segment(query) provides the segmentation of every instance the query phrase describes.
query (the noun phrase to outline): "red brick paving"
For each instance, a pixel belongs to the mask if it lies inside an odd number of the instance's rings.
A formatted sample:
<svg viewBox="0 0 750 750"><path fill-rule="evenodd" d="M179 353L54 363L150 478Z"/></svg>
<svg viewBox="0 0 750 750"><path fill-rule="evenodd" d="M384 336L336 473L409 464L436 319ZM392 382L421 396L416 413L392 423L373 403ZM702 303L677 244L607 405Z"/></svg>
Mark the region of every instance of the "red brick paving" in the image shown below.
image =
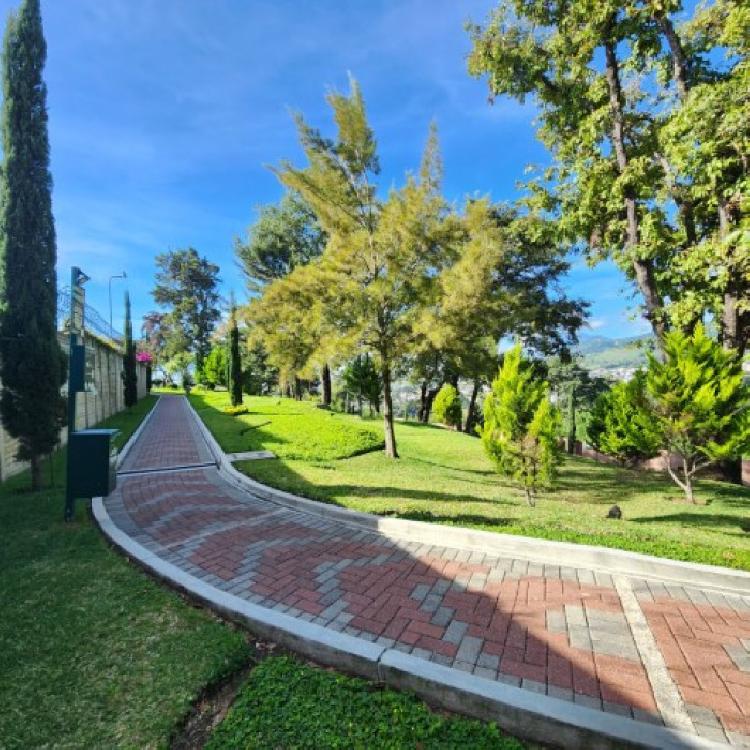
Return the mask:
<svg viewBox="0 0 750 750"><path fill-rule="evenodd" d="M106 501L111 514L124 530L162 556L217 587L255 602L314 622L493 679L500 679L538 690L606 710L622 709L659 714L646 669L634 648L618 594L608 575L566 568L546 575L541 565L458 550L397 543L382 536L290 510L242 493L222 482L214 468L121 477L118 491ZM750 735L750 674L735 663L726 648L745 649L742 639L750 639L750 613L664 596L640 603L671 676L686 703L712 711L725 731ZM184 399L163 398L126 464L127 469L203 462L206 457ZM613 624L612 642L587 641L599 622Z"/></svg>

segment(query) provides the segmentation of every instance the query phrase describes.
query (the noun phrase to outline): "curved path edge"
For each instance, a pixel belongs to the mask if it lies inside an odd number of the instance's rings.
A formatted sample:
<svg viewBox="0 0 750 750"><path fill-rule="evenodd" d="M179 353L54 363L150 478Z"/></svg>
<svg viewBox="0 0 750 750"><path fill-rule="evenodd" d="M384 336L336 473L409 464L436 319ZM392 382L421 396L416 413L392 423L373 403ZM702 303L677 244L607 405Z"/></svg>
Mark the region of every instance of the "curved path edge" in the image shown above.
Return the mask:
<svg viewBox="0 0 750 750"><path fill-rule="evenodd" d="M108 540L127 557L158 579L228 618L248 627L251 631L320 663L384 683L395 688L413 691L432 704L481 719L495 721L508 733L536 741L564 747L608 749L617 747L718 749L727 747L682 731L635 721L479 677L437 664L262 607L216 588L161 558L123 532L110 517L102 498L93 498L92 513L96 524Z"/></svg>
<svg viewBox="0 0 750 750"><path fill-rule="evenodd" d="M706 589L715 589L742 595L750 595L750 573L725 567L679 561L611 548L571 543L394 518L383 517L301 497L263 484L254 480L236 469L203 421L188 401L191 413L216 462L220 475L231 484L243 490L262 495L263 499L296 510L325 517L363 529L377 532L389 538L435 545L447 545L474 551L490 552L526 559L556 564L563 558L569 565L594 568L606 572L662 581Z"/></svg>

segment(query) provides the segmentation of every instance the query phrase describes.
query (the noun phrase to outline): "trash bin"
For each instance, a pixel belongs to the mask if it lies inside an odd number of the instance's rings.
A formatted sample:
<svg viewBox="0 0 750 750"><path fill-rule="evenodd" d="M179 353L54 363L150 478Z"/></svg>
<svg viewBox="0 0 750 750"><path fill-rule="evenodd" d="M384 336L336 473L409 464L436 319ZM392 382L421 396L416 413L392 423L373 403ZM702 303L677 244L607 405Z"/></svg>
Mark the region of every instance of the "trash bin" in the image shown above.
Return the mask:
<svg viewBox="0 0 750 750"><path fill-rule="evenodd" d="M69 463L69 491L73 498L89 498L107 496L113 491L116 485L116 471L117 451L113 444L114 438L120 431L115 429L86 429L71 433L68 448L70 452Z"/></svg>

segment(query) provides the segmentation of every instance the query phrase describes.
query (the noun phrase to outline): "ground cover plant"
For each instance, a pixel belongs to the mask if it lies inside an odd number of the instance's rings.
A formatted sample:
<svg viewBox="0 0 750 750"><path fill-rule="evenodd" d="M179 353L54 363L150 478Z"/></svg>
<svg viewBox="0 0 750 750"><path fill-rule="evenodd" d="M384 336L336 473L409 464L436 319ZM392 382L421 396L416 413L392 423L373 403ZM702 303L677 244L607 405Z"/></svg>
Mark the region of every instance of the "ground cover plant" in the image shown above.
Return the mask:
<svg viewBox="0 0 750 750"><path fill-rule="evenodd" d="M381 449L383 445L382 429L375 423L352 419L344 415L318 408L313 402L274 398L245 398L245 406L249 408L249 414L237 414L227 419L223 409L230 404L227 392L192 391L190 401L227 452L269 450L286 459L319 460L334 460Z"/></svg>
<svg viewBox="0 0 750 750"><path fill-rule="evenodd" d="M204 687L238 668L247 658L248 651L242 634L223 625L206 612L195 609L151 580L109 547L88 516L84 503L79 500L75 522L66 525L62 520L64 455L61 450L55 459L56 486L32 493L25 490L29 476L17 476L0 485L0 527L3 531L3 543L0 547L0 601L6 603L0 623L0 745L5 748L56 747L166 747L172 732ZM121 430L117 443L122 446L155 401L152 396L103 423Z"/></svg>
<svg viewBox="0 0 750 750"><path fill-rule="evenodd" d="M232 750L244 748L426 748L465 748L503 750L520 750L524 747L518 740L505 737L495 725L458 717L450 717L432 712L414 696L379 687L367 681L305 665L294 659L282 656L268 658L253 670L225 719L216 730L206 746L207 750Z"/></svg>
<svg viewBox="0 0 750 750"><path fill-rule="evenodd" d="M731 484L702 479L695 486L700 505L685 504L682 494L665 475L610 466L575 457L566 458L552 491L540 491L535 508L526 508L522 490L516 484L497 475L477 438L436 427L400 422L396 426L402 453L399 461L387 461L378 451L337 461L311 453L307 459L276 459L236 463L238 468L259 481L318 500L373 513L545 538L625 549L675 559L721 565L750 570L750 490ZM246 398L245 402L256 415L296 410L296 425L285 434L285 448L294 454L291 442L299 441L303 446L311 428L306 415L319 411L302 403L265 397ZM224 444L225 425L238 418L219 414L228 395L214 394L215 403L200 413L226 450L276 449L279 445L258 432L244 446L232 432L235 442ZM613 502L620 505L625 518L621 521L604 518ZM336 415L342 423L378 427L355 416Z"/></svg>

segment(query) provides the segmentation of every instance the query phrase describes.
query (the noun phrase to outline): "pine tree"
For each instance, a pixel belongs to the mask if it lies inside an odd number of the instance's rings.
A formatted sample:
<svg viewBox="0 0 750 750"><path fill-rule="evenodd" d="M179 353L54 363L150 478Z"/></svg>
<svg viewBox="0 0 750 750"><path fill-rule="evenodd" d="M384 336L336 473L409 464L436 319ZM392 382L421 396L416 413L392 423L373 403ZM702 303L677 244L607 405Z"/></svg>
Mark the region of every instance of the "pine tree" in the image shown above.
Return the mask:
<svg viewBox="0 0 750 750"><path fill-rule="evenodd" d="M741 360L735 351L725 349L706 335L700 323L690 335L675 331L666 335L663 362L650 355L646 383L649 411L663 449L679 457L681 466L676 472L667 460L666 468L674 482L683 490L688 501L694 503L693 482L696 473L714 462L739 458L750 449L750 387L744 383Z"/></svg>
<svg viewBox="0 0 750 750"><path fill-rule="evenodd" d="M500 474L513 478L522 484L529 506L535 506L537 489L550 484L555 475L561 455L557 440L561 417L548 398L549 386L547 382L536 377L532 364L524 360L520 343L504 354L503 365L484 402L484 424L480 433L486 452L494 462Z"/></svg>
<svg viewBox="0 0 750 750"><path fill-rule="evenodd" d="M125 321L123 367L124 399L126 407L134 406L137 402L137 381L136 358L136 349L132 334L131 305L129 295L126 291L125 296Z"/></svg>
<svg viewBox="0 0 750 750"><path fill-rule="evenodd" d="M9 18L3 46L3 97L2 122L4 159L0 192L0 375L2 382L0 412L5 429L19 441L18 459L31 461L32 489L41 487L41 457L54 449L64 418L64 404L59 390L65 379L65 357L56 338L56 240L51 201L52 178L49 169L49 145L47 129L46 87L42 75L46 54L39 0L24 0L18 12Z"/></svg>
<svg viewBox="0 0 750 750"><path fill-rule="evenodd" d="M654 427L653 420L646 406L646 386L645 373L638 370L630 381L617 383L597 398L592 407L587 426L588 440L594 448L617 459L623 465L631 465L640 459L652 457L658 453L660 447L659 438Z"/></svg>
<svg viewBox="0 0 750 750"><path fill-rule="evenodd" d="M229 376L228 376L231 400L232 406L238 406L242 405L243 399L243 379L239 339L240 340L235 307L233 306L231 312L229 335Z"/></svg>

